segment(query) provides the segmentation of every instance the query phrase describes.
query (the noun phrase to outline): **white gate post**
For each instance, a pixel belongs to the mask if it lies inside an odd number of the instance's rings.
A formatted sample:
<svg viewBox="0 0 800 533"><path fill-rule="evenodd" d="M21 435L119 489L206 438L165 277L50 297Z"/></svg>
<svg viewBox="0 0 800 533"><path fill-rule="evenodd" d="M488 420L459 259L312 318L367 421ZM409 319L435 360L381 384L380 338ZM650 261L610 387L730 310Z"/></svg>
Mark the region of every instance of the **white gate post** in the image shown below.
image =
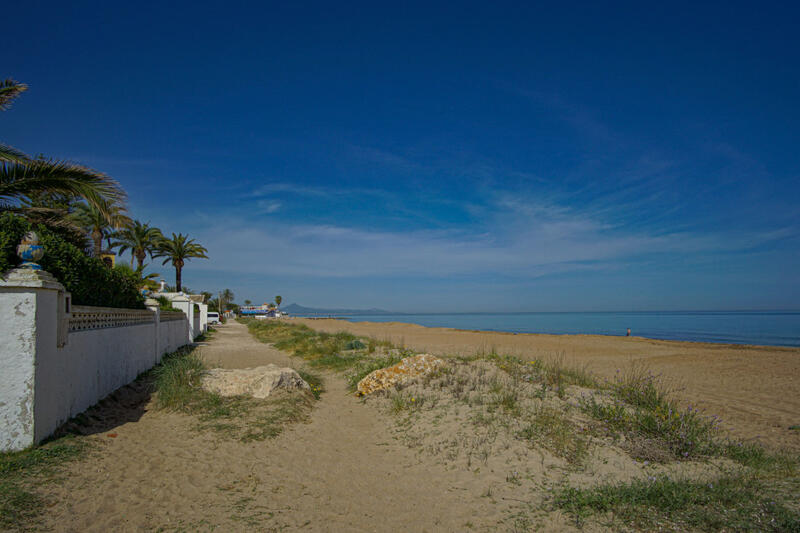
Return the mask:
<svg viewBox="0 0 800 533"><path fill-rule="evenodd" d="M3 317L0 321L0 397L0 451L12 451L24 449L37 443L46 436L47 428L37 427L37 398L48 391L36 390L37 374L47 370L47 363L66 342L68 331L70 297L61 284L46 271L21 268L9 271L4 279L0 279L0 309Z"/></svg>

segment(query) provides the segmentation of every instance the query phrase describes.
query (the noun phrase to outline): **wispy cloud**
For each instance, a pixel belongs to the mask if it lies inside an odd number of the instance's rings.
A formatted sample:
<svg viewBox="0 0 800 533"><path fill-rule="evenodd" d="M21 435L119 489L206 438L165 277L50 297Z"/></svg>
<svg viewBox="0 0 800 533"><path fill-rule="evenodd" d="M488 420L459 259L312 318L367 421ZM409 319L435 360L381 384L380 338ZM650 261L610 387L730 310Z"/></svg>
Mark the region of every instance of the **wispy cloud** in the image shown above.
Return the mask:
<svg viewBox="0 0 800 533"><path fill-rule="evenodd" d="M560 94L528 89L517 86L505 84L500 85L510 92L524 98L533 105L543 109L549 113L554 114L573 127L577 132L594 140L610 144L619 145L623 140L620 135L588 109L565 99Z"/></svg>
<svg viewBox="0 0 800 533"><path fill-rule="evenodd" d="M377 164L383 166L393 167L404 171L417 170L421 168L420 164L407 157L392 151L373 147L351 144L349 147L351 155L355 158L364 162Z"/></svg>
<svg viewBox="0 0 800 533"><path fill-rule="evenodd" d="M377 229L329 224L290 224L279 222L263 227L229 217L224 228L214 226L203 233L213 260L194 267L235 272L260 272L268 263L270 271L277 275L312 276L316 278L361 277L417 277L438 278L467 275L499 275L530 279L554 273L588 269L609 268L645 257L650 259L665 254L689 259L694 254L726 253L750 249L771 240L791 237L791 230L733 235L678 232L654 232L624 230L599 218L593 213L555 204L537 203L511 193L502 193L490 202L495 214L481 228L451 230L382 231Z"/></svg>
<svg viewBox="0 0 800 533"><path fill-rule="evenodd" d="M262 213L270 214L278 211L282 207L282 203L278 201L274 200L265 199L261 199L256 202L257 209Z"/></svg>

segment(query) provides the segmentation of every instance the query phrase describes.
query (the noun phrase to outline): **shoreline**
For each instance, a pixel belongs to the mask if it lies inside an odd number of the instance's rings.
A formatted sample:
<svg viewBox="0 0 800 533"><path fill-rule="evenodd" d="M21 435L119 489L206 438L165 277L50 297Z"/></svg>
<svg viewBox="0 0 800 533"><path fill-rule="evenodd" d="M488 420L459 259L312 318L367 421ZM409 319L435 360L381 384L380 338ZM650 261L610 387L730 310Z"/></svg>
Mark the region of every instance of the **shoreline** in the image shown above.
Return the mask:
<svg viewBox="0 0 800 533"><path fill-rule="evenodd" d="M625 327L610 327L608 323L587 322L585 328L581 323L569 322L556 324L550 323L519 323L514 317L538 314L545 315L563 314L568 315L618 315L626 313L608 312L587 313L487 313L483 314L469 313L431 313L379 315L337 315L293 316L289 318L313 320L339 320L353 322L412 324L424 327L471 331L534 335L577 336L582 335L621 338L627 338L626 329L630 328L634 336L645 339L672 342L685 342L728 346L773 347L800 349L800 337L796 335L794 320L776 327L770 323L745 325L729 322L705 326L709 329L698 329L694 323L684 322L661 324L650 319L643 323L636 323L642 316L703 315L703 313L664 313L660 312L634 313L631 321L625 321ZM796 312L755 313L761 315L798 316L796 327L800 329L800 313ZM746 316L754 314L750 312L704 312L711 315ZM485 322L484 317L508 317L506 321L496 318ZM452 318L464 315L469 320L459 320ZM476 317L481 317L480 321L476 322Z"/></svg>
<svg viewBox="0 0 800 533"><path fill-rule="evenodd" d="M800 346L763 344L737 343L718 341L702 341L671 339L665 339L635 335L624 335L589 333L550 333L515 331L491 329L473 329L455 328L444 326L427 326L411 322L389 321L385 322L375 321L355 321L345 317L313 317L291 316L283 319L294 320L311 320L315 321L332 320L350 324L393 325L447 330L456 332L504 335L546 337L571 337L613 339L635 339L641 341L649 341L662 343L700 345L706 345L710 348L715 347L754 349L782 350L796 352L800 358Z"/></svg>
<svg viewBox="0 0 800 533"><path fill-rule="evenodd" d="M800 383L796 378L800 373L800 348L780 346L711 343L590 334L544 334L501 332L432 327L400 322L354 322L332 319L313 319L292 317L287 320L305 324L318 331L335 332L345 330L356 334L390 341L417 351L443 355L470 355L494 352L523 359L562 358L568 363L583 366L600 377L610 379L633 364L642 364L674 386L680 398L722 418L726 428L739 438L757 440L773 447L800 450L800 431L787 429L800 422Z"/></svg>

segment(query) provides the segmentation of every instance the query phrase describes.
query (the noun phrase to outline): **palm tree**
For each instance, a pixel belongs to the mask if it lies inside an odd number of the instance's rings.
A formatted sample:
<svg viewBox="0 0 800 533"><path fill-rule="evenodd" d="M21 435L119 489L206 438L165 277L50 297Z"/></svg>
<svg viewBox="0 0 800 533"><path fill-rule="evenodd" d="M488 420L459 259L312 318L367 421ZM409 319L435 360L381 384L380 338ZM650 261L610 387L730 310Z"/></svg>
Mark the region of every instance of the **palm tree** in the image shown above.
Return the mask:
<svg viewBox="0 0 800 533"><path fill-rule="evenodd" d="M135 219L132 224L115 233L114 236L117 240L112 243L112 247L119 247L119 254L123 253L129 249L131 253L131 266L133 263L135 257L141 269L148 254L152 257L157 250L160 242L164 237L159 229L155 227L151 227L148 223L143 223Z"/></svg>
<svg viewBox="0 0 800 533"><path fill-rule="evenodd" d="M280 295L276 295L278 296L275 296L275 302L277 307L280 307L282 301L282 297Z"/></svg>
<svg viewBox="0 0 800 533"><path fill-rule="evenodd" d="M22 210L16 206L19 201L39 193L57 193L85 199L88 203L101 210L105 204L122 204L125 199L125 194L116 181L104 174L89 168L69 162L43 158L32 158L10 146L0 143L0 210ZM8 109L12 101L23 92L27 90L27 86L10 79L0 81L0 111Z"/></svg>
<svg viewBox="0 0 800 533"><path fill-rule="evenodd" d="M165 257L162 264L166 264L171 261L176 271L176 286L177 292L181 292L181 279L182 269L187 259L194 258L207 258L207 249L187 236L189 235L178 234L172 233L172 239L165 238L161 240L158 246L158 250L154 257Z"/></svg>
<svg viewBox="0 0 800 533"><path fill-rule="evenodd" d="M235 297L233 292L229 289L224 289L220 294L222 311L219 312L224 312L228 303L232 303Z"/></svg>
<svg viewBox="0 0 800 533"><path fill-rule="evenodd" d="M87 233L93 242L93 255L98 258L102 252L102 242L104 237L109 237L113 232L130 224L131 220L125 213L125 208L117 204L111 204L104 201L102 207L98 208L93 204L79 203L72 217Z"/></svg>
<svg viewBox="0 0 800 533"><path fill-rule="evenodd" d="M252 302L251 300L247 299L243 301L246 306L250 306Z"/></svg>

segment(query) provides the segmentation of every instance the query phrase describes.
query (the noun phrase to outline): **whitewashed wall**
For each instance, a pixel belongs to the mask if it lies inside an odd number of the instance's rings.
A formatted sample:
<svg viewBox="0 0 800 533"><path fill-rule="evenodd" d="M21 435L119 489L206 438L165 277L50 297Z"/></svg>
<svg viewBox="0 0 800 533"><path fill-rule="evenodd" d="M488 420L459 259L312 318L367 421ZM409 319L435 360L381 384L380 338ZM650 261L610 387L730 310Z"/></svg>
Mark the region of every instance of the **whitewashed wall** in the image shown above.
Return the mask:
<svg viewBox="0 0 800 533"><path fill-rule="evenodd" d="M199 336L202 333L200 325L200 313L199 306L196 304L192 306L192 330L195 336Z"/></svg>
<svg viewBox="0 0 800 533"><path fill-rule="evenodd" d="M186 345L190 335L189 330L189 323L184 314L180 312L163 312L160 314L159 331L159 350L158 363L163 354L173 352L183 345ZM179 318L170 318L176 315L180 315Z"/></svg>
<svg viewBox="0 0 800 533"><path fill-rule="evenodd" d="M69 296L55 280L35 280L36 276L50 275L23 273L16 277L29 276L21 281L10 279L0 281L0 414L0 451L19 450L40 442L70 418L78 414L157 364L165 353L172 352L191 341L192 325L184 313L74 306L70 308Z"/></svg>
<svg viewBox="0 0 800 533"><path fill-rule="evenodd" d="M35 407L35 440L40 442L68 419L80 413L117 389L133 381L141 373L153 367L158 359L154 350L157 323L145 324L70 332L67 344L61 348L41 350L37 355Z"/></svg>

